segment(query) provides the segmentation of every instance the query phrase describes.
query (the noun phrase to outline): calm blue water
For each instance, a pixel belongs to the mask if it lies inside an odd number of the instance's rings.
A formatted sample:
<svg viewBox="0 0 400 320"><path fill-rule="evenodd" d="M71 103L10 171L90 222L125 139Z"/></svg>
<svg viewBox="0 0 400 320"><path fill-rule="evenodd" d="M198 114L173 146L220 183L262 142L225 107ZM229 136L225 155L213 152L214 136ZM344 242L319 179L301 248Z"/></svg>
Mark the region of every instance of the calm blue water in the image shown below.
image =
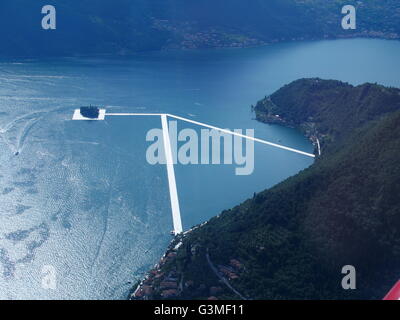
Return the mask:
<svg viewBox="0 0 400 320"><path fill-rule="evenodd" d="M161 127L160 118L109 118L101 123L70 121L73 109L84 104L107 105L112 112L167 112L230 129L253 128L258 137L310 152L314 148L300 133L291 129L257 123L250 111L250 105L289 82L302 77L332 78L359 84L367 81L400 87L400 42L377 40L339 40L285 44L253 49L155 53L122 59L88 58L70 58L42 61L0 61L0 298L14 299L29 298L112 299L125 298L131 284L159 259L169 241L172 224L166 171L164 166L151 166L146 162L145 151L149 144L145 140L147 130ZM184 227L188 228L205 220L298 172L312 163L310 158L262 145L255 145L255 172L250 176L235 177L234 166L175 166ZM56 290L42 288L43 266L55 270ZM192 125L178 123L179 128L199 129Z"/></svg>

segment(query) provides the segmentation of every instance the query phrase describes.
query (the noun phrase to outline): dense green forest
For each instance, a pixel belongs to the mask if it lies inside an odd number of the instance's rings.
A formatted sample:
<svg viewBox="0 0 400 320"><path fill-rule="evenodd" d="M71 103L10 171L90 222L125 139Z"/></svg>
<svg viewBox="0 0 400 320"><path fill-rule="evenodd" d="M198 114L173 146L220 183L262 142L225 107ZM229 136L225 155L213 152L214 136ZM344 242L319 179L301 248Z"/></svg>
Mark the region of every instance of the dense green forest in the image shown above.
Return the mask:
<svg viewBox="0 0 400 320"><path fill-rule="evenodd" d="M182 241L178 250L172 250L156 272L162 275L172 275L182 283L182 290L176 294L175 298L240 298L218 278L208 260L230 279L229 284L246 298L255 299L381 299L397 280L400 264L400 143L400 90L367 83L356 87L341 82L316 79L303 79L290 84L263 101L274 101L273 110L297 125L312 118L316 128L324 132L332 133L333 139L326 141L323 155L309 168L270 189L255 195L252 199L212 219L208 223L177 239L175 244ZM357 290L343 290L341 286L342 267L346 265L354 265L357 272ZM146 281L152 288L152 297L164 297L160 281ZM263 103L259 102L259 117Z"/></svg>
<svg viewBox="0 0 400 320"><path fill-rule="evenodd" d="M0 4L0 56L37 56L107 54L130 54L135 52L171 48L246 47L282 41L362 36L400 39L399 8L397 0L342 1L308 0L164 0L54 0L50 3L57 8L57 29L50 31L41 29L41 8L50 2L43 0L2 0ZM342 30L341 25L341 7L348 4L354 4L357 8L357 30Z"/></svg>
<svg viewBox="0 0 400 320"><path fill-rule="evenodd" d="M256 117L259 121L270 123L283 123L287 125L300 128L309 136L315 135L324 144L337 140L347 135L355 128L360 127L380 115L400 109L399 93L398 89L385 87L368 83L355 87L349 84L334 80L308 79L301 79L285 86L270 96L258 102L255 107Z"/></svg>

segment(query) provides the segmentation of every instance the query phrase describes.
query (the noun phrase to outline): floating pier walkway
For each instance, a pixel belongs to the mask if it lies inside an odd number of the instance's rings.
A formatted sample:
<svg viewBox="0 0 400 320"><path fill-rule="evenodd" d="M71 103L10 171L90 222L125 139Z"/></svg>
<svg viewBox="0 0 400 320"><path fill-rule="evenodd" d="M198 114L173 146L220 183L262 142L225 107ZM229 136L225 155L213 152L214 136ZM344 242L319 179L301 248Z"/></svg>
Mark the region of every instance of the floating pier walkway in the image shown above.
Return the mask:
<svg viewBox="0 0 400 320"><path fill-rule="evenodd" d="M80 113L80 109L76 109L71 120L104 120L108 116L160 116L163 133L163 138L166 160L166 164L169 188L171 206L174 231L175 234L179 234L183 232L182 221L176 182L173 159L168 123L168 117L194 124L199 126L208 128L225 133L233 135L277 148L296 153L310 157L315 158L314 154L309 153L299 150L264 140L242 134L226 129L221 128L175 115L164 113L107 113L105 109L100 109L99 119L91 119L83 117Z"/></svg>

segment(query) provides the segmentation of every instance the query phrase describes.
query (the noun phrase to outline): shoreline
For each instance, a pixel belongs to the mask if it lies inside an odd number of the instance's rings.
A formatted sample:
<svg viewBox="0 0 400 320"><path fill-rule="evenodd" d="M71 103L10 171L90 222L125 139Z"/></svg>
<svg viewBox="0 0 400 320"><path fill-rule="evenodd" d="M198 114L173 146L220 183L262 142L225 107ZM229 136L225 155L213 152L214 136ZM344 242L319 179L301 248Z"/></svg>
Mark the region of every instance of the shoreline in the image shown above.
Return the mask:
<svg viewBox="0 0 400 320"><path fill-rule="evenodd" d="M9 56L0 56L0 63L23 60L29 61L30 60L35 61L43 59L48 59L48 60L60 58L60 59L77 58L113 58L111 57L127 58L163 52L179 52L215 50L228 49L234 50L266 47L277 44L288 44L298 42L305 42L328 41L352 39L363 39L395 41L400 41L400 35L396 34L391 34L376 32L362 32L357 34L317 37L302 37L290 39L264 41L258 45L238 46L224 46L194 47L195 48L181 46L173 47L162 47L156 50L149 50L126 52L116 52L89 54L82 53L70 54L48 55L41 55L37 56L27 55L15 56L17 55Z"/></svg>
<svg viewBox="0 0 400 320"><path fill-rule="evenodd" d="M321 140L323 137L315 128L311 128L306 125L307 124L297 125L288 122L281 117L266 115L256 110L256 107L252 106L252 112L254 112L256 116L254 119L261 123L272 125L278 125L284 127L291 128L297 130L313 144L314 148L313 152L316 156L316 159L322 155L322 145Z"/></svg>
<svg viewBox="0 0 400 320"><path fill-rule="evenodd" d="M141 280L138 280L128 293L127 300L148 300L171 299L178 298L182 292L184 287L183 280L183 276L179 278L178 271L170 272L167 276L163 271L165 267L177 258L178 249L183 245L184 238L191 233L207 224L213 218L218 218L220 213L212 218L186 231L179 234L175 235L167 247L163 256L156 263L153 268L146 272L143 276ZM261 123L268 124L276 124L285 127L289 127L297 129L313 143L315 156L321 156L321 149L320 142L317 135L308 135L300 128L289 124L282 119L278 122L274 121L264 121L256 116L255 120ZM161 292L164 285L165 287L163 292L167 292L171 296L163 296ZM239 274L240 274L240 268L233 270ZM211 296L208 300L214 300L215 296ZM256 109L255 111L253 106L251 109L257 115ZM169 283L169 289L166 283Z"/></svg>
<svg viewBox="0 0 400 320"><path fill-rule="evenodd" d="M136 284L129 293L128 299L130 300L153 299L149 297L154 293L154 288L151 286L154 279L160 279L160 274L162 267L176 257L176 250L174 245L181 244L184 237L176 239L178 237L174 238L166 249L164 254L156 264L154 268L146 272L141 281ZM256 112L256 121L267 124L277 124L285 127L289 127L297 129L312 142L315 148L314 153L321 157L321 150L324 144L323 140L324 136L317 131L307 130L308 129L312 129L301 125L295 125L288 122L281 118L277 119L275 118L265 119L259 116L253 106L253 111ZM383 40L394 40L399 41L399 38L394 39L390 38L372 37L365 37L353 36L351 37L343 37L331 39L315 39L311 41L331 40L352 39L364 39L371 38ZM183 285L181 281L180 283L176 283L176 287L178 288ZM187 232L191 232L201 226L200 225ZM168 298L167 296L162 298Z"/></svg>
<svg viewBox="0 0 400 320"><path fill-rule="evenodd" d="M163 275L161 274L161 270L166 263L170 262L172 257L176 257L177 250L180 248L183 243L184 238L192 232L208 223L207 221L188 230L174 236L167 247L163 255L153 267L153 268L146 272L142 278L142 279L137 281L128 293L127 300L147 300L146 298L153 293L153 289L150 290L148 284L155 278L161 279Z"/></svg>

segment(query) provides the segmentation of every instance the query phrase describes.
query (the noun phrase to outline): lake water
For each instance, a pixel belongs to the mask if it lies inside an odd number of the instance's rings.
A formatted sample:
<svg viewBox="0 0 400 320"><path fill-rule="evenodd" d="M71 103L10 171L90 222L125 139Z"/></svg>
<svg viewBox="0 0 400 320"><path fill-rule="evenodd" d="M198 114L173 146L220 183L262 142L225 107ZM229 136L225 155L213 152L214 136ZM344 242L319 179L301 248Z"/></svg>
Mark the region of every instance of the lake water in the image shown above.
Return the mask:
<svg viewBox="0 0 400 320"><path fill-rule="evenodd" d="M314 148L297 130L255 122L250 106L285 84L302 77L317 77L342 80L355 84L373 82L400 87L400 42L380 40L345 40L293 43L247 49L151 53L127 58L69 58L45 60L0 61L0 299L61 299L123 299L134 282L159 259L171 238L172 221L166 168L160 165L152 166L147 163L145 153L149 143L144 140L149 129L162 127L158 117L129 118L125 117L111 117L99 122L71 121L73 108L89 104L106 105L109 112L166 112L229 129L254 129L257 137L309 152ZM249 176L236 176L233 165L175 166L183 223L186 229L238 204L258 192L279 182L312 164L311 158L256 143L254 173ZM193 125L178 122L178 127L200 130Z"/></svg>

